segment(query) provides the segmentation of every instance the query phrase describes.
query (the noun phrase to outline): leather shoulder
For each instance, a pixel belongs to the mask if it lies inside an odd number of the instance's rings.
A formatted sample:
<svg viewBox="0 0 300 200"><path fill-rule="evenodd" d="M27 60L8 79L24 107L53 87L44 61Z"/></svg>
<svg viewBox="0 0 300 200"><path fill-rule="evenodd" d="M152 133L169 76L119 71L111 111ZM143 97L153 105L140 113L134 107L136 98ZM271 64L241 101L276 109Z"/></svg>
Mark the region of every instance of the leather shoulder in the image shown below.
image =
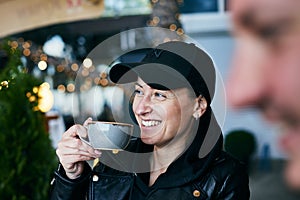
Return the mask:
<svg viewBox="0 0 300 200"><path fill-rule="evenodd" d="M206 193L206 195L214 199L234 199L245 200L249 199L250 195L249 184L249 180L246 166L238 160L233 157L225 152L222 152L218 158L214 162L208 170L205 176L200 178L197 183L197 185L200 189Z"/></svg>

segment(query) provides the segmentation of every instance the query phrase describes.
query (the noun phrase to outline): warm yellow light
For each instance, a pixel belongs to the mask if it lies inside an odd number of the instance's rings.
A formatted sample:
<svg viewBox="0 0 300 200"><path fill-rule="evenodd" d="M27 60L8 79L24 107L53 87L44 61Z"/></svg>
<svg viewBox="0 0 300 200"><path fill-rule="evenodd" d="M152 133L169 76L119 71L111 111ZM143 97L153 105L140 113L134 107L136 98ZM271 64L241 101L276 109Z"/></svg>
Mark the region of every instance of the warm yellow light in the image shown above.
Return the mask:
<svg viewBox="0 0 300 200"><path fill-rule="evenodd" d="M0 89L1 91L2 87L8 88L9 84L9 82L7 81L2 81L0 84Z"/></svg>
<svg viewBox="0 0 300 200"><path fill-rule="evenodd" d="M182 28L178 28L176 32L177 32L178 35L183 35L184 34L184 30Z"/></svg>
<svg viewBox="0 0 300 200"><path fill-rule="evenodd" d="M27 41L22 44L22 45L24 49L27 49L31 47L31 43L28 41Z"/></svg>
<svg viewBox="0 0 300 200"><path fill-rule="evenodd" d="M107 77L107 73L103 72L101 73L100 74L101 79L102 78L106 78Z"/></svg>
<svg viewBox="0 0 300 200"><path fill-rule="evenodd" d="M59 85L57 88L58 92L63 93L64 93L66 89L64 85Z"/></svg>
<svg viewBox="0 0 300 200"><path fill-rule="evenodd" d="M30 96L29 99L30 102L35 102L36 100L36 96Z"/></svg>
<svg viewBox="0 0 300 200"><path fill-rule="evenodd" d="M108 84L108 80L106 79L101 79L100 81L100 85L105 86L109 85Z"/></svg>
<svg viewBox="0 0 300 200"><path fill-rule="evenodd" d="M37 92L38 94L39 88L38 87L34 87L32 91L36 94Z"/></svg>
<svg viewBox="0 0 300 200"><path fill-rule="evenodd" d="M96 77L94 80L94 82L97 86L100 81L100 77Z"/></svg>
<svg viewBox="0 0 300 200"><path fill-rule="evenodd" d="M31 53L30 49L24 49L23 52L24 57L25 56L29 56Z"/></svg>
<svg viewBox="0 0 300 200"><path fill-rule="evenodd" d="M93 64L91 59L90 58L86 58L85 60L84 58L83 65L84 67L89 68L93 65L91 64Z"/></svg>
<svg viewBox="0 0 300 200"><path fill-rule="evenodd" d="M94 72L96 68L94 67L96 66L92 66L89 68L89 72Z"/></svg>
<svg viewBox="0 0 300 200"><path fill-rule="evenodd" d="M46 54L41 54L40 56L40 60L45 61L47 61L48 58Z"/></svg>
<svg viewBox="0 0 300 200"><path fill-rule="evenodd" d="M18 46L18 42L16 41L12 41L10 44L12 48L16 49Z"/></svg>
<svg viewBox="0 0 300 200"><path fill-rule="evenodd" d="M82 76L86 77L87 76L89 75L89 71L87 69L83 69L81 72Z"/></svg>
<svg viewBox="0 0 300 200"><path fill-rule="evenodd" d="M169 28L171 31L175 31L177 28L178 27L174 24L171 24L169 27Z"/></svg>
<svg viewBox="0 0 300 200"><path fill-rule="evenodd" d="M69 83L67 86L67 91L70 92L74 92L75 90L75 85L73 83Z"/></svg>
<svg viewBox="0 0 300 200"><path fill-rule="evenodd" d="M156 16L154 17L153 18L153 22L156 26L159 22L160 20L160 18Z"/></svg>
<svg viewBox="0 0 300 200"><path fill-rule="evenodd" d="M59 72L63 72L65 68L63 65L58 65L56 68L57 71Z"/></svg>
<svg viewBox="0 0 300 200"><path fill-rule="evenodd" d="M28 98L32 95L30 92L27 92L26 95L27 99Z"/></svg>
<svg viewBox="0 0 300 200"><path fill-rule="evenodd" d="M38 64L39 69L41 70L45 70L47 67L47 62L46 62L42 60L42 62L41 60Z"/></svg>
<svg viewBox="0 0 300 200"><path fill-rule="evenodd" d="M38 94L39 98L38 103L38 107L41 112L45 112L49 111L52 107L54 102L54 98L52 92L51 92L49 83L45 82L40 85Z"/></svg>
<svg viewBox="0 0 300 200"><path fill-rule="evenodd" d="M77 71L79 68L78 64L74 63L71 65L71 69L74 71Z"/></svg>

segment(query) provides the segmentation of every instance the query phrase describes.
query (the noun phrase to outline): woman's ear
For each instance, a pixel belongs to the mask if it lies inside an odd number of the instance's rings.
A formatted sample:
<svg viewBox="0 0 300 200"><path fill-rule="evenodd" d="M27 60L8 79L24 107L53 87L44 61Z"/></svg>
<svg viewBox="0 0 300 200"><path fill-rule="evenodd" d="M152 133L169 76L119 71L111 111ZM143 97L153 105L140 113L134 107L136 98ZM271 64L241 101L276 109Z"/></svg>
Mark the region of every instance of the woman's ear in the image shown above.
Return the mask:
<svg viewBox="0 0 300 200"><path fill-rule="evenodd" d="M193 117L197 120L204 114L207 108L207 101L204 96L200 95L195 99L195 101L193 113Z"/></svg>

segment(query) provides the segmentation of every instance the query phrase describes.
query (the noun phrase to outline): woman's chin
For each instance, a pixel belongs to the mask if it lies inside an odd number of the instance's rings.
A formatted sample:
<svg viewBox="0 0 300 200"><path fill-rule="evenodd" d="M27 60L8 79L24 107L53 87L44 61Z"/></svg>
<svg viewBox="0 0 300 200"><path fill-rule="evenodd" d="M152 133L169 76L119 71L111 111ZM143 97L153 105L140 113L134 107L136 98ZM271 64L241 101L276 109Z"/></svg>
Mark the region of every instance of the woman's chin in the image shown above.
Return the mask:
<svg viewBox="0 0 300 200"><path fill-rule="evenodd" d="M146 144L153 145L154 143L154 138L148 135L142 134L141 133L141 138L142 142Z"/></svg>

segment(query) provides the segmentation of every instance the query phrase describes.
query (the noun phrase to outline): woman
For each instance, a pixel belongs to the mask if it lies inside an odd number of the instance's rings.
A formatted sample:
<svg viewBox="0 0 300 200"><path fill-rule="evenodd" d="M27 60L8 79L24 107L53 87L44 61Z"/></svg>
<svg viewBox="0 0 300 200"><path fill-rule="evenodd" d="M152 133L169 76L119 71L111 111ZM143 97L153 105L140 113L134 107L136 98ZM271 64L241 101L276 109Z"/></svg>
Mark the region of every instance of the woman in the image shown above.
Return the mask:
<svg viewBox="0 0 300 200"><path fill-rule="evenodd" d="M84 126L76 125L65 132L61 141L58 146L57 152L61 165L56 174L54 181L51 199L113 199L227 199L249 199L248 177L244 166L222 151L223 140L220 128L214 117L210 104L214 94L215 80L215 73L213 63L209 56L195 45L182 42L167 42L154 49L150 49L144 59L137 63L120 63L112 66L109 74L111 81L120 84L134 82L134 90L130 107L135 121L138 125L140 133L138 138L129 145L127 152L135 152L134 156L128 158L124 152L114 155L108 152L95 150L78 139L79 131L85 131ZM100 156L100 161L92 170L84 161L93 159ZM145 155L142 160L139 155Z"/></svg>

